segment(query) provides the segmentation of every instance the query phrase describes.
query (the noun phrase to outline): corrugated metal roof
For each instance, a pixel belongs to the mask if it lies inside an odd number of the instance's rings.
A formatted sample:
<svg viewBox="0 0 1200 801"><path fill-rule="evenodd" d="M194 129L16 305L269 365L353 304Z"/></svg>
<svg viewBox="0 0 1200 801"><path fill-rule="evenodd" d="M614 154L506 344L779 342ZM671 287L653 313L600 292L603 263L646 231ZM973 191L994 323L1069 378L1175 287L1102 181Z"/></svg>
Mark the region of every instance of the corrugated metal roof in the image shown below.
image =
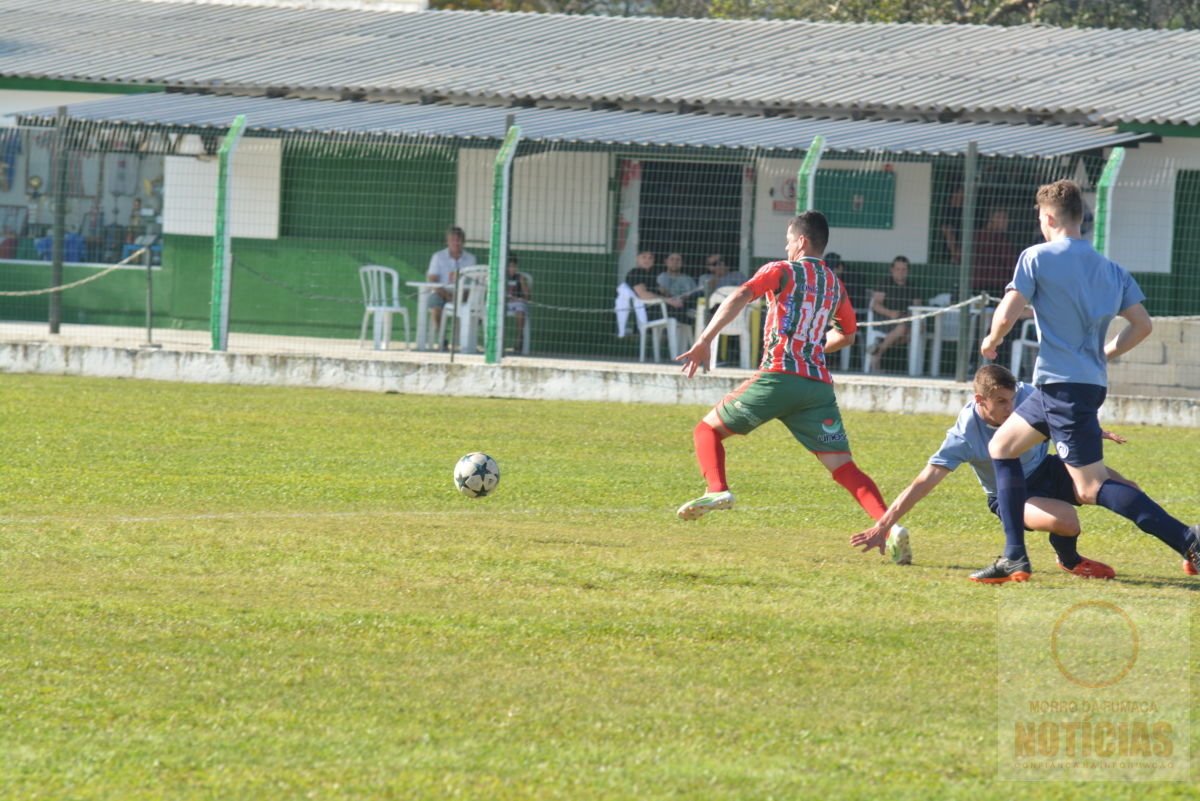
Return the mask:
<svg viewBox="0 0 1200 801"><path fill-rule="evenodd" d="M981 156L1054 156L1134 142L1147 136L1085 126L869 121L754 117L750 116L441 105L178 94L142 94L72 105L67 108L70 118L98 122L212 129L226 129L238 114L246 114L246 131L260 133L307 131L388 136L417 135L471 139L502 139L511 115L527 141L779 150L805 150L816 135L824 135L828 151L955 155L965 152L968 141L976 141ZM57 109L47 108L18 115L27 124L53 124Z"/></svg>
<svg viewBox="0 0 1200 801"><path fill-rule="evenodd" d="M1040 115L1098 123L1125 121L1200 125L1200 32L890 24L838 24L791 21L742 21L455 12L390 13L371 11L158 3L139 0L6 0L0 8L0 76L222 88L281 86L308 92L421 93L466 102L524 98L547 101L641 103L821 109L831 117L855 111Z"/></svg>

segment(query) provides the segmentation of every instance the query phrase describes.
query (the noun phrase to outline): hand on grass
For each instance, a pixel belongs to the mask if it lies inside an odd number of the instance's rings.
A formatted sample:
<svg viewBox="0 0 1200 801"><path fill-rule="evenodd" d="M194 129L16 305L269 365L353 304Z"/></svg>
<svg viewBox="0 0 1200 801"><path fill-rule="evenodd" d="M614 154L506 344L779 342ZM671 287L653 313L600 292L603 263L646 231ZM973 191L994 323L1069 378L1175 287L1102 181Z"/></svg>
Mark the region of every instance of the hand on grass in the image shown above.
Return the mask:
<svg viewBox="0 0 1200 801"><path fill-rule="evenodd" d="M878 548L880 555L884 554L889 529L877 525L871 528L853 535L850 540L852 547L861 548L863 553L867 553L874 548Z"/></svg>

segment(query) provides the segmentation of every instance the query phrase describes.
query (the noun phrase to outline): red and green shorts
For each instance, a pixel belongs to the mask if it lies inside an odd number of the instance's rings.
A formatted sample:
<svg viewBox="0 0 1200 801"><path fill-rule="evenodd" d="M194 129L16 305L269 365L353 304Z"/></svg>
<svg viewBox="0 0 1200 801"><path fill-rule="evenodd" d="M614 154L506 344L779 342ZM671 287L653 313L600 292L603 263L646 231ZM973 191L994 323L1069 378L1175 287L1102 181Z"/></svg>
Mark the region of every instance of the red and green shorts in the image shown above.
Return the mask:
<svg viewBox="0 0 1200 801"><path fill-rule="evenodd" d="M796 440L812 452L850 452L850 445L837 404L833 386L825 382L788 373L758 372L717 404L715 410L727 429L735 433L744 435L772 419L778 419L789 429Z"/></svg>

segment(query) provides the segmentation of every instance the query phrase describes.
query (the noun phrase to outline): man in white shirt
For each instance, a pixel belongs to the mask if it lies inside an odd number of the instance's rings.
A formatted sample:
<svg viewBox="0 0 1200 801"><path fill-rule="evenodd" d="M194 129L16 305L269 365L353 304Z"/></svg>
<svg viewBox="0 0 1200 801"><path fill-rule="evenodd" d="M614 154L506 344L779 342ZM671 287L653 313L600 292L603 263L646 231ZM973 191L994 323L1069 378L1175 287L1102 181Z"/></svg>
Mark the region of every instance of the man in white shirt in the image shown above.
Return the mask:
<svg viewBox="0 0 1200 801"><path fill-rule="evenodd" d="M476 259L473 254L464 250L465 233L459 226L452 226L447 230L445 240L448 247L437 252L431 257L427 274L427 281L441 284L431 292L429 303L432 324L435 332L439 329L443 307L448 302L453 300L453 287L458 270L462 268L476 265Z"/></svg>

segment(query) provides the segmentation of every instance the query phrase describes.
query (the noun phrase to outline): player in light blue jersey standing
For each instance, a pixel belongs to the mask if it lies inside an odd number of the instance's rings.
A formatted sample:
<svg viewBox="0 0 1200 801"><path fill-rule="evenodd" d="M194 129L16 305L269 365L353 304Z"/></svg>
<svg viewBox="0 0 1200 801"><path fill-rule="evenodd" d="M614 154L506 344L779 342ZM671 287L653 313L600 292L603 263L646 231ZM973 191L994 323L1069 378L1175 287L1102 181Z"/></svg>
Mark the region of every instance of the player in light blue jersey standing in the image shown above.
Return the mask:
<svg viewBox="0 0 1200 801"><path fill-rule="evenodd" d="M1034 372L1035 390L993 435L989 448L995 468L998 506L1006 537L1005 553L991 565L971 574L971 579L985 584L1027 580L1032 572L1024 541L1023 513L1028 493L1019 457L1037 444L1052 438L1082 503L1100 505L1125 517L1181 554L1194 570L1200 570L1199 526L1188 526L1171 516L1137 487L1111 479L1103 460L1102 437L1097 413L1107 393L1107 362L1129 351L1148 336L1153 327L1140 289L1128 271L1097 252L1081 235L1083 206L1080 188L1074 182L1063 180L1040 187L1036 196L1041 231L1046 241L1022 251L1010 284L979 350L988 359L996 359L997 350L1027 304L1032 304L1041 342ZM1130 324L1106 344L1107 328L1116 315Z"/></svg>
<svg viewBox="0 0 1200 801"><path fill-rule="evenodd" d="M850 543L866 552L877 547L883 553L888 531L960 465L968 464L974 472L985 494L989 511L999 513L994 466L989 453L989 445L995 432L1013 413L1014 408L1034 393L1035 387L1017 381L1010 371L996 363L980 367L974 378L974 398L965 404L938 450L930 456L924 469L897 498L873 527L852 536ZM1044 440L1023 453L1019 459L1028 489L1023 518L1025 529L1047 532L1059 565L1063 570L1085 578L1114 578L1116 572L1107 565L1078 554L1077 540L1081 527L1075 507L1080 505L1070 475L1057 455L1049 453ZM1104 430L1102 436L1115 442L1124 442L1123 438ZM1109 477L1121 481L1128 481L1109 467Z"/></svg>

